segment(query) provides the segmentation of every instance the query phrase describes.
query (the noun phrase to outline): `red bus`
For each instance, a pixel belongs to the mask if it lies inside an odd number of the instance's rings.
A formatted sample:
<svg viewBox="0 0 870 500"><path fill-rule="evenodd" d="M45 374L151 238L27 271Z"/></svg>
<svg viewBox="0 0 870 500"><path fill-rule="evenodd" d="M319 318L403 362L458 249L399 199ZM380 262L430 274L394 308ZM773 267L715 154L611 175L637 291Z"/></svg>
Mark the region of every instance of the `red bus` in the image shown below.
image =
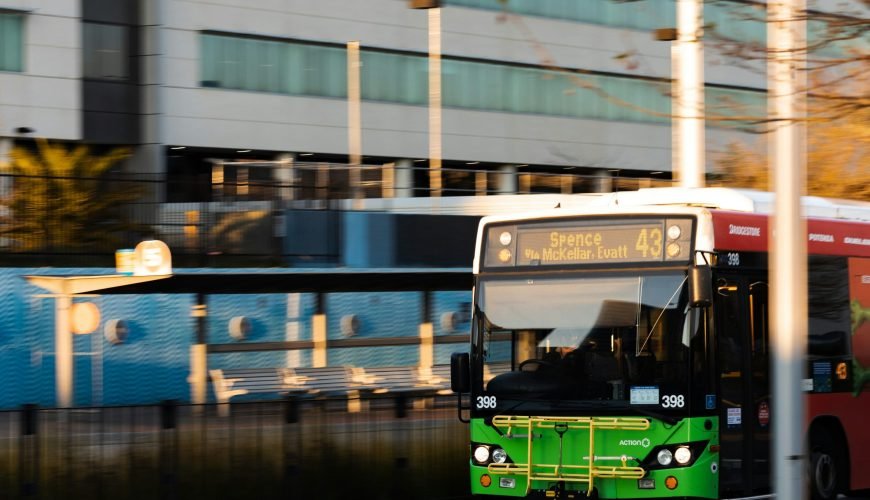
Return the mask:
<svg viewBox="0 0 870 500"><path fill-rule="evenodd" d="M815 199L815 204L805 204L805 208L823 216L810 216L807 221L809 316L805 389L809 469L813 498L836 498L836 493L870 489L870 427L863 420L870 410L870 214L865 204L841 205ZM721 432L722 478L732 477L734 486L748 485L756 492L769 483L769 425L773 408L770 399L770 386L767 313L767 260L769 220L768 215L712 210L715 249L720 258L714 274L719 330L724 337L720 343L720 389L725 413ZM733 461L734 472L728 475L729 461ZM728 425L729 419L740 424Z"/></svg>

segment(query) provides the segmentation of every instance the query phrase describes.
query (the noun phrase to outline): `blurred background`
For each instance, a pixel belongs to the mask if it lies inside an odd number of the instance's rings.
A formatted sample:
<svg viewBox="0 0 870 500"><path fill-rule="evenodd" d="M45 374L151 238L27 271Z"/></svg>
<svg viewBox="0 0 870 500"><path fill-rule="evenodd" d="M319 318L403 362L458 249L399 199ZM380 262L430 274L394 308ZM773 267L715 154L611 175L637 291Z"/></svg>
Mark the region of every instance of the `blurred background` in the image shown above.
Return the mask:
<svg viewBox="0 0 870 500"><path fill-rule="evenodd" d="M323 316L328 366L381 367L446 365L451 351L463 349L470 319L470 274L477 221L485 214L555 206L560 197L678 185L674 143L677 6L674 0L0 0L0 382L0 425L8 437L0 462L18 471L7 476L10 495L75 492L45 478L81 478L75 470L61 467L79 453L98 453L94 495L133 490L142 462L169 497L181 495L178 468L160 469L160 464L186 462L191 449L206 457L213 434L240 428L218 417L219 392L211 386L202 402L190 396L190 348L199 344L230 345L209 351L208 369L303 368L319 364L311 348L318 316ZM114 274L116 251L153 238L168 243L176 271L256 274L276 269L448 269L469 271L468 287L370 292L300 290L211 296L204 328L190 312L204 300L190 292L90 297L101 313L97 328L74 337L74 405L94 413L44 410L55 405L54 302L22 277L35 274L71 276ZM867 1L809 1L805 79L809 194L870 201L870 115ZM699 0L703 5L704 180L706 185L767 189L767 29L765 4L738 0ZM420 403L383 402L384 420L405 418L405 407L417 409L433 440L456 435L456 472L463 478L464 432L448 402L432 400L447 382L442 378ZM269 407L239 406L245 432L313 432L287 427L328 407L289 408L274 400ZM258 445L244 451L277 469L275 482L296 476L302 460ZM225 436L215 439L230 472L234 463L245 462ZM37 432L53 425L78 430L88 441ZM189 488L210 496L205 466ZM72 439L56 462L45 453L63 439ZM409 453L397 451L390 467L408 467ZM114 482L117 457L124 457L124 484ZM109 435L118 438L115 448L90 443ZM193 449L171 440L201 437ZM180 434L177 417L196 430ZM373 417L364 424L373 433L381 431ZM278 435L265 434L250 442L267 443Z"/></svg>

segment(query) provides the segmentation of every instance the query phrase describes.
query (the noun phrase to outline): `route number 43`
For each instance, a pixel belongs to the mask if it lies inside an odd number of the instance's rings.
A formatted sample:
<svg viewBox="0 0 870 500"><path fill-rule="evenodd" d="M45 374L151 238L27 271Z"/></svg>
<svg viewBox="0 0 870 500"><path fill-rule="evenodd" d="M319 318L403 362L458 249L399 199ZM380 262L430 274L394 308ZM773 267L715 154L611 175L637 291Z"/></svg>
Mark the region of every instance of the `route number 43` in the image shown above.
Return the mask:
<svg viewBox="0 0 870 500"><path fill-rule="evenodd" d="M683 395L663 395L662 398L662 402L661 406L664 408L683 408L685 404L685 399Z"/></svg>

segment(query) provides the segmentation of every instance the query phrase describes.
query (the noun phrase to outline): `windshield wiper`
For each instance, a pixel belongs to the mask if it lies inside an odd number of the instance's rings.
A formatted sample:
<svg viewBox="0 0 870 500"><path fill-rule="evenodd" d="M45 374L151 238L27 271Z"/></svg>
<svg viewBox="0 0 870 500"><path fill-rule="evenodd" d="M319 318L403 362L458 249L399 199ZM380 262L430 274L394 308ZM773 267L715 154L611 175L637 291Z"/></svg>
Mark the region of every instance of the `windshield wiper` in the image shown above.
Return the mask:
<svg viewBox="0 0 870 500"><path fill-rule="evenodd" d="M688 274L676 288L668 300L662 308L658 316L651 327L649 328L648 333L643 343L636 352L636 356L643 352L644 349L664 314L667 309L667 304L671 304L677 294L682 290L683 286L688 280ZM638 300L638 319L639 317L640 310L643 306L641 300ZM636 325L637 331L639 334L639 318ZM641 285L639 294L642 298L642 285ZM641 336L637 335L637 339Z"/></svg>

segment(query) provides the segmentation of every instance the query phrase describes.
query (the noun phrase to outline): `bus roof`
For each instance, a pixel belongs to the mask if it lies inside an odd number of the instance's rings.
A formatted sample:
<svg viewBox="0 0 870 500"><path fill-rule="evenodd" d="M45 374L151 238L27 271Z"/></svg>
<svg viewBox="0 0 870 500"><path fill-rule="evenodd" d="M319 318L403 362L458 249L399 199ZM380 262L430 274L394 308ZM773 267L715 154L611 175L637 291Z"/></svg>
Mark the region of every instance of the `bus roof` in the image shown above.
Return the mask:
<svg viewBox="0 0 870 500"><path fill-rule="evenodd" d="M627 212L640 207L694 207L715 210L722 210L760 214L769 214L773 212L775 199L773 193L746 189L720 188L648 188L639 190L600 194L596 196L564 195L548 208L555 208L559 210L547 210L545 214L537 210L522 211L518 208L512 215L493 216L487 217L481 223L494 221L533 217L568 215L564 212L591 213L599 213L616 209ZM805 215L811 218L825 218L855 221L870 221L870 202L833 199L807 196L802 198L802 205Z"/></svg>
<svg viewBox="0 0 870 500"><path fill-rule="evenodd" d="M573 198L567 194L555 208L549 207L545 210L529 210L519 213L485 216L479 222L479 234L489 223L524 221L587 215L692 214L701 217L701 225L708 228L699 232L698 248L709 251L726 249L749 251L767 251L768 216L774 211L775 202L774 193L743 189L721 188L650 188L634 191L602 194L594 197ZM808 219L808 250L812 253L853 256L870 256L870 202L829 199L818 197L802 197L802 208ZM477 238L473 273L480 272L481 238Z"/></svg>

